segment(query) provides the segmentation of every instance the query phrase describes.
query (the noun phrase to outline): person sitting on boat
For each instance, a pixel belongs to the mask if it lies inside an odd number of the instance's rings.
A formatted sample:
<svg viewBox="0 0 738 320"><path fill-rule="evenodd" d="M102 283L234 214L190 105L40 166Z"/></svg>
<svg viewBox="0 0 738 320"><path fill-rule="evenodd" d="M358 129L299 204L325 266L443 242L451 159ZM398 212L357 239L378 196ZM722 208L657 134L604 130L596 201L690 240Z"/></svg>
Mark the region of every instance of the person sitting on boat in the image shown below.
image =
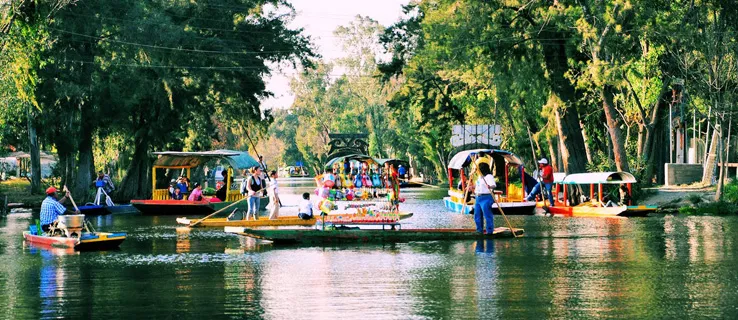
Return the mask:
<svg viewBox="0 0 738 320"><path fill-rule="evenodd" d="M189 182L186 176L180 176L177 183L177 186L182 194L187 194L189 190Z"/></svg>
<svg viewBox="0 0 738 320"><path fill-rule="evenodd" d="M303 199L299 207L298 213L298 217L305 220L313 219L313 206L311 201L310 200L310 194L308 193L303 193L302 197Z"/></svg>
<svg viewBox="0 0 738 320"><path fill-rule="evenodd" d="M181 192L179 188L174 188L174 192L171 197L174 200L182 200L184 199L184 195Z"/></svg>
<svg viewBox="0 0 738 320"><path fill-rule="evenodd" d="M224 180L222 185L216 192L216 193L215 197L221 201L222 202L226 201L227 197L227 193L230 188L227 184L229 180L228 173L226 169L221 170L221 176L222 174Z"/></svg>
<svg viewBox="0 0 738 320"><path fill-rule="evenodd" d="M201 201L203 200L202 193L202 186L198 183L197 182L192 186L194 187L188 198L189 201Z"/></svg>
<svg viewBox="0 0 738 320"><path fill-rule="evenodd" d="M399 178L404 179L406 179L406 169L403 165L399 165L398 169L399 177Z"/></svg>
<svg viewBox="0 0 738 320"><path fill-rule="evenodd" d="M540 182L536 184L530 194L526 197L526 201L532 201L539 192L541 192L541 184L545 188L549 206L554 206L554 203L552 193L552 188L554 180L553 175L553 168L548 164L548 160L545 158L543 158L538 161L539 165L539 171Z"/></svg>
<svg viewBox="0 0 738 320"><path fill-rule="evenodd" d="M94 182L96 188L103 188L104 191L108 194L109 194L115 190L112 180L109 175L103 173L103 171L99 171L97 179Z"/></svg>
<svg viewBox="0 0 738 320"><path fill-rule="evenodd" d="M67 190L65 196L58 200L57 199L57 189L53 187L49 187L46 191L47 196L42 203L40 213L40 218L41 228L44 232L48 232L51 225L56 222L58 216L68 211L63 205L62 205L71 194ZM80 214L80 210L76 210L72 213Z"/></svg>
<svg viewBox="0 0 738 320"><path fill-rule="evenodd" d="M490 157L481 157L474 162L482 176L478 177L475 184L469 183L469 190L475 192L476 200L474 206L474 218L476 226L476 232L481 233L485 232L488 234L492 234L494 230L493 211L494 198L492 193L496 185L495 180L490 167L492 163ZM484 223L486 219L486 229Z"/></svg>
<svg viewBox="0 0 738 320"><path fill-rule="evenodd" d="M251 175L248 179L246 185L248 200L248 211L245 217L247 221L249 219L249 215L253 215L254 220L258 220L258 215L260 207L260 201L262 194L262 183L261 179L262 173L262 168L259 166L252 168Z"/></svg>

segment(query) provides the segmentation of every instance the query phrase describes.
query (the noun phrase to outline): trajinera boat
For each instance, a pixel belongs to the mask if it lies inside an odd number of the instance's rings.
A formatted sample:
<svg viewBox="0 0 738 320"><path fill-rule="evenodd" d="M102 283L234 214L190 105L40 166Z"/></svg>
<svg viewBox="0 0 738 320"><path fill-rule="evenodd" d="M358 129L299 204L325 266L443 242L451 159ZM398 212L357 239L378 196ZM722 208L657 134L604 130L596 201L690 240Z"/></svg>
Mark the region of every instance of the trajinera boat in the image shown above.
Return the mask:
<svg viewBox="0 0 738 320"><path fill-rule="evenodd" d="M270 230L264 229L226 228L226 232L259 239L271 241L275 244L330 244L353 243L388 243L422 241L455 240L482 239L509 238L524 235L524 229L515 229L515 236L509 228L497 227L492 234L477 233L474 229L406 229L394 230L372 229L342 229L330 230L308 229L284 229Z"/></svg>
<svg viewBox="0 0 738 320"><path fill-rule="evenodd" d="M467 205L465 206L463 201L465 194L464 188L458 186L465 186L469 183L475 183L468 181L470 176L476 176L469 172L473 157L487 155L491 156L494 164L493 173L498 182L494 192L494 214L500 214L500 206L506 215L530 215L535 214L536 202L524 200L525 179L521 179L525 172L520 158L509 151L493 149L474 149L459 152L450 160L448 165L449 185L448 197L444 197L444 204L448 210L459 213L471 213L474 206L474 199L467 196ZM516 170L512 176L521 181L519 186L511 182L511 169ZM454 185L456 176L459 180L459 185Z"/></svg>
<svg viewBox="0 0 738 320"><path fill-rule="evenodd" d="M58 218L59 222L56 228L52 229L49 233L45 233L40 230L38 225L34 225L30 226L29 231L24 231L23 236L25 240L34 245L45 247L74 249L79 251L90 250L105 250L118 248L122 242L126 239L126 233L118 233L96 232L90 228L84 219L85 215L60 215Z"/></svg>
<svg viewBox="0 0 738 320"><path fill-rule="evenodd" d="M245 152L228 150L217 150L202 152L183 152L169 151L152 153L158 156L152 168L152 198L148 200L131 200L131 204L144 215L207 215L225 207L243 198L239 191L240 180L234 180L234 171L239 172L259 165L257 161ZM209 201L215 197L203 196L203 201L175 200L171 199L167 185L157 183L157 170L166 169L186 169L186 175L189 179L192 168L211 162L224 162L230 165L224 187L229 188L227 192L226 201L221 202ZM247 209L247 201L242 201L231 208ZM261 197L261 208L262 210L268 205L268 197Z"/></svg>
<svg viewBox="0 0 738 320"><path fill-rule="evenodd" d="M184 217L180 217L176 219L178 224L194 227L246 227L250 228L259 227L284 226L313 226L320 220L320 216L316 215L316 218L310 219L302 219L295 216L281 216L276 219L268 219L264 218L257 220L231 220L227 218L209 218L195 224L199 219L191 219ZM354 218L358 215L347 213L345 214L330 214L325 217L325 222L330 222ZM412 217L414 213L401 212L397 215L399 219L406 219Z"/></svg>
<svg viewBox="0 0 738 320"><path fill-rule="evenodd" d="M632 200L627 200L628 203L620 203L612 200L606 201L603 196L603 185L620 185L624 194L626 188L629 196L632 190L632 184L637 182L634 176L627 172L593 172L591 173L582 173L556 177L554 181L554 199L555 205L548 208L549 213L553 214L569 216L597 216L602 217L625 216L645 216L652 212L656 211L659 207L648 205L632 205ZM578 185L589 185L589 197L577 205L570 205L569 192L571 192L567 186L575 186ZM563 199L558 196L563 191Z"/></svg>

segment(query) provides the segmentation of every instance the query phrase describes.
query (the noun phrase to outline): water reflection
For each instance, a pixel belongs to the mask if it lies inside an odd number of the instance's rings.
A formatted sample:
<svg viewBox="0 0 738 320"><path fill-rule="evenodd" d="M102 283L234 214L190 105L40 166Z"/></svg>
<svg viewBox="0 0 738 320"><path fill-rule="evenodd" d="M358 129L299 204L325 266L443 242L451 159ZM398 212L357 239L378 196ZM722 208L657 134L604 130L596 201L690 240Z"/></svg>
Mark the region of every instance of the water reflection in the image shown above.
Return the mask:
<svg viewBox="0 0 738 320"><path fill-rule="evenodd" d="M98 230L130 232L119 252L78 252L25 245L20 235L35 218L27 215L10 215L0 223L0 312L22 318L56 317L67 318L169 318L183 316L203 318L396 318L464 319L469 318L583 318L737 318L735 303L738 299L738 278L735 274L738 217L656 217L641 219L615 219L543 217L510 217L512 224L527 229L526 237L518 239L313 247L286 247L224 233L214 229L193 229L177 227L174 217L114 216L94 218ZM406 222L409 227L472 227L471 217L443 212L441 200L422 200L423 191L408 191L404 207L416 214ZM289 186L295 193L310 187L311 180Z"/></svg>

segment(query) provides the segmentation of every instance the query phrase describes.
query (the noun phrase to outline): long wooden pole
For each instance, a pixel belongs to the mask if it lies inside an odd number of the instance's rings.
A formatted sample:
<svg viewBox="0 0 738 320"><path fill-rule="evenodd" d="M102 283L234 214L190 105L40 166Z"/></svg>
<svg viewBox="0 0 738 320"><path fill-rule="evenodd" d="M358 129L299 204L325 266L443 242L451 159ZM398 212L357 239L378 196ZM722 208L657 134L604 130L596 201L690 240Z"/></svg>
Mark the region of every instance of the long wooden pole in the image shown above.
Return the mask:
<svg viewBox="0 0 738 320"><path fill-rule="evenodd" d="M515 239L516 238L518 237L515 231L510 222L506 216L502 208L501 203L498 202L498 208L511 231ZM476 169L476 173L482 178L482 180L490 191L492 194L493 190L493 189L489 187L489 186L483 176L478 166L474 165Z"/></svg>
<svg viewBox="0 0 738 320"><path fill-rule="evenodd" d="M191 224L190 223L190 227L194 227L194 226L211 217L235 205L236 204L249 198L249 196L247 196L219 210Z"/></svg>
<svg viewBox="0 0 738 320"><path fill-rule="evenodd" d="M79 211L79 210L70 192L69 195L69 197L75 209L75 211ZM63 190L65 192L69 192L69 191L66 185L64 185Z"/></svg>

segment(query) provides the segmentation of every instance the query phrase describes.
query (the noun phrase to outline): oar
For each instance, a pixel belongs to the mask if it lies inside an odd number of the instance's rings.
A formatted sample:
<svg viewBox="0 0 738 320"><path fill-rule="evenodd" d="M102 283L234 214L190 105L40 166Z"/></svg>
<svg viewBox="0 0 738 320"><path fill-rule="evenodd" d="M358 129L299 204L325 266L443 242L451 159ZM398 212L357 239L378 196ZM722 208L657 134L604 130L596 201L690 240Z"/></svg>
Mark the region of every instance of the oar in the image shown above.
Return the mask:
<svg viewBox="0 0 738 320"><path fill-rule="evenodd" d="M227 206L222 208L211 214L191 224L190 223L190 227L194 227L194 226L211 217L235 205L236 204L249 198L248 195L240 200L237 201Z"/></svg>
<svg viewBox="0 0 738 320"><path fill-rule="evenodd" d="M63 186L63 191L65 192L69 192L69 197L75 209L75 211L79 211L79 210L73 198L66 185Z"/></svg>
<svg viewBox="0 0 738 320"><path fill-rule="evenodd" d="M498 202L498 208L511 231L514 237L515 238L519 237L516 234L515 230L512 226L505 214L502 208L501 203ZM474 166L476 167L476 172L479 176L490 191L492 194L493 190L487 183L478 166Z"/></svg>

